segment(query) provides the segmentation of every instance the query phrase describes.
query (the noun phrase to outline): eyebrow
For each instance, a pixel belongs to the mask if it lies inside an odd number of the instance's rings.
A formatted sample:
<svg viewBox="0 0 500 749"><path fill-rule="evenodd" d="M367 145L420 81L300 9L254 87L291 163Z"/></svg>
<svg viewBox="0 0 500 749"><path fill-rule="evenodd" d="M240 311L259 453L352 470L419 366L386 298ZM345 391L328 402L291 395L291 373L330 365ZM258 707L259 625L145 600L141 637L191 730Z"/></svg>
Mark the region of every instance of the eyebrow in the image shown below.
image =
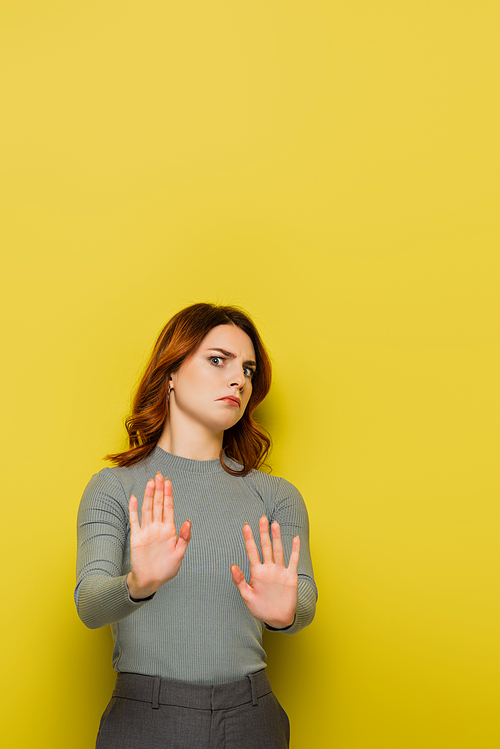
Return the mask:
<svg viewBox="0 0 500 749"><path fill-rule="evenodd" d="M220 353L227 357L232 359L237 358L235 354L223 349L215 347L212 347L207 350L211 351L215 351ZM248 360L244 362L244 365L250 365L254 367L256 367L256 362L252 360Z"/></svg>

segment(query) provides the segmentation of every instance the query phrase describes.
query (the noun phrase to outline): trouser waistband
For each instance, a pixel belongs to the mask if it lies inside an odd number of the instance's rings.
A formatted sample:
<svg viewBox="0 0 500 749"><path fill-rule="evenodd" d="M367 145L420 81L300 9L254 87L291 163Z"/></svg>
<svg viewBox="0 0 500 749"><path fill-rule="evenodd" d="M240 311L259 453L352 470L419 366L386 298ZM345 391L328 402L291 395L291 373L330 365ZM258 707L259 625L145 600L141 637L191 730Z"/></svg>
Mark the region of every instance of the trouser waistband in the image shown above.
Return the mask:
<svg viewBox="0 0 500 749"><path fill-rule="evenodd" d="M119 697L151 703L153 708L157 708L161 705L169 705L181 707L211 710L219 710L230 709L249 702L258 705L258 699L270 693L272 689L265 670L261 670L238 681L215 685L201 685L169 680L162 678L130 673L118 673L112 697Z"/></svg>

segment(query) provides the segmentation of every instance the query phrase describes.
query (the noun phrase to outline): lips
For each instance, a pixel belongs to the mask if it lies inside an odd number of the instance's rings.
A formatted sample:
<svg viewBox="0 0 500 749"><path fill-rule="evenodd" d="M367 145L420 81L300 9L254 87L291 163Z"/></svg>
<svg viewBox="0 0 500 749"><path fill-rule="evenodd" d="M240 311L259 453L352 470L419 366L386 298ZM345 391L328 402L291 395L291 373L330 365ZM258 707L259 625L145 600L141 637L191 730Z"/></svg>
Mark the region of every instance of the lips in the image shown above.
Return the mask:
<svg viewBox="0 0 500 749"><path fill-rule="evenodd" d="M241 402L239 398L235 396L225 396L225 397L218 399L216 399L220 402L226 402L229 404L239 407L241 404Z"/></svg>

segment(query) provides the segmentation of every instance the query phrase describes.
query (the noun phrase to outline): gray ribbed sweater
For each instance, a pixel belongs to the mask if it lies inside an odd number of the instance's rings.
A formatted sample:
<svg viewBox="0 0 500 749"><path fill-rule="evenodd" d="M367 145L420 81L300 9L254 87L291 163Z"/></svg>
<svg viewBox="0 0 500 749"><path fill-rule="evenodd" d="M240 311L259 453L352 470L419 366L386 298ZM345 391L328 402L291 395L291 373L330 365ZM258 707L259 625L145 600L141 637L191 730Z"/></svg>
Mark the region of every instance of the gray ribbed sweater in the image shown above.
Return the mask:
<svg viewBox="0 0 500 749"><path fill-rule="evenodd" d="M258 522L263 513L280 524L286 563L289 558L293 536L300 535L299 596L295 622L285 633L294 633L310 623L314 615L317 595L309 550L307 512L300 493L288 481L254 470L244 477L235 477L225 472L219 460L196 461L169 454L157 446L146 459L128 468L106 468L93 476L83 494L78 515L78 549L75 600L81 620L92 629L111 623L114 642L113 665L116 671L138 673L201 684L216 684L240 679L265 667L265 652L262 646L263 623L251 616L232 580L230 566L233 562L239 566L249 582L250 570L242 533L244 521L250 524L257 544L260 548ZM192 536L178 575L159 589L152 599L135 603L129 597L126 579L130 566L128 503L132 493L138 498L139 516L146 484L158 471L172 480L176 528L189 518L192 522ZM233 468L239 465L226 459Z"/></svg>

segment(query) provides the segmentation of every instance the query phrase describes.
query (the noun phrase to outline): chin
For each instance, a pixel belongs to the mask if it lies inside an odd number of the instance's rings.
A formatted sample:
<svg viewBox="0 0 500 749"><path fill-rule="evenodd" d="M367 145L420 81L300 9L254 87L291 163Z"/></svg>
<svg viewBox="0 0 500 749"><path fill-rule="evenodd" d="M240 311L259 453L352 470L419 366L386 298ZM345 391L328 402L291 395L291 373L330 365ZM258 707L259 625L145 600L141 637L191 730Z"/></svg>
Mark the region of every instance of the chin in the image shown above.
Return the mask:
<svg viewBox="0 0 500 749"><path fill-rule="evenodd" d="M230 419L222 420L216 425L214 425L216 431L226 431L230 429L236 425L240 420L241 417L237 419Z"/></svg>
<svg viewBox="0 0 500 749"><path fill-rule="evenodd" d="M229 430L235 426L238 422L239 420L235 421L230 422L232 423L228 423L222 427L222 429L224 432Z"/></svg>

